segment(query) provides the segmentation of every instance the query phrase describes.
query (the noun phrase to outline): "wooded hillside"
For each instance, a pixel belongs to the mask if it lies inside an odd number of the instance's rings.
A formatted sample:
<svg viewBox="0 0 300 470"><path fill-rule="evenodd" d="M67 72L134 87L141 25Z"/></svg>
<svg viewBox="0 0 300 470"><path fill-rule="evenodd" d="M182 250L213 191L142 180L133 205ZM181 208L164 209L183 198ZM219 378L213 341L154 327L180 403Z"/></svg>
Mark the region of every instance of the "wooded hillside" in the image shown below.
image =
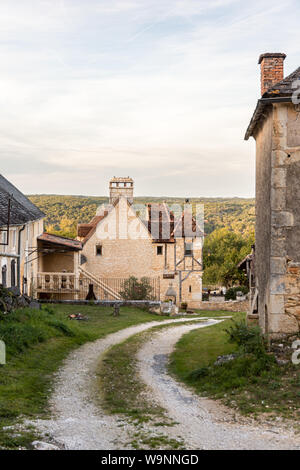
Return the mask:
<svg viewBox="0 0 300 470"><path fill-rule="evenodd" d="M108 197L72 196L50 195L30 195L29 198L35 204L46 214L46 227L48 231L64 232L66 236L75 236L77 223L87 223L95 214L97 207L103 203L108 201ZM190 203L203 203L205 214L205 232L208 234L219 228L225 228L240 234L246 235L253 231L255 218L254 199L247 199L233 198L229 199L221 198L191 198ZM185 198L165 198L137 197L134 201L138 204L142 204L152 202L160 202L164 200L169 204L184 204Z"/></svg>
<svg viewBox="0 0 300 470"><path fill-rule="evenodd" d="M254 242L255 205L254 199L227 198L192 198L189 203L204 203L205 231L206 235L203 253L204 273L203 280L205 285L229 285L242 282L241 273L237 270L236 265L245 255L251 251L251 246ZM46 228L48 232L69 237L76 237L77 223L85 223L90 221L95 214L98 206L109 201L107 197L71 196L49 195L30 195L30 200L40 208L46 215ZM141 204L166 201L169 205L176 204L184 204L185 198L162 198L140 197L135 199L135 204Z"/></svg>

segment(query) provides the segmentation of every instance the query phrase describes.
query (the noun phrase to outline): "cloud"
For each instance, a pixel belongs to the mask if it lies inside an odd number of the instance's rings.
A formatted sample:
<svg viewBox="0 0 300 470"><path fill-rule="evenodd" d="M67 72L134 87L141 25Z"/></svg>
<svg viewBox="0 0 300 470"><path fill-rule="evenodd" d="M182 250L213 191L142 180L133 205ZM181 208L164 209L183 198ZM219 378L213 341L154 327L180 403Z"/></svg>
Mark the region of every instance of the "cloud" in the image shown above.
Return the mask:
<svg viewBox="0 0 300 470"><path fill-rule="evenodd" d="M296 1L281 2L267 0L263 3L256 0L248 4L239 0L130 1L28 0L9 2L4 0L0 5L0 139L2 172L26 191L35 192L87 194L106 194L107 180L112 174L129 174L135 178L138 194L168 195L187 194L191 196L254 195L254 145L242 140L259 92L258 54L270 50L288 52L287 72L299 67L297 49L300 35L297 20L300 8ZM278 35L279 28L285 31L285 35Z"/></svg>

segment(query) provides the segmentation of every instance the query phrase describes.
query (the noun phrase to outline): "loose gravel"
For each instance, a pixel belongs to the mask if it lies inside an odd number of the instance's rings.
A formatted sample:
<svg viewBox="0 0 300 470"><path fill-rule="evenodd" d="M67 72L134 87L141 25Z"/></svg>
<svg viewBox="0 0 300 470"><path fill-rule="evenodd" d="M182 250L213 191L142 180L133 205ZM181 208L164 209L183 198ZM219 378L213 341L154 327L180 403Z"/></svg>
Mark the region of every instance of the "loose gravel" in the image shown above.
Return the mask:
<svg viewBox="0 0 300 470"><path fill-rule="evenodd" d="M27 424L33 424L38 432L43 435L44 439L53 443L63 449L75 450L88 449L93 450L110 449L121 449L130 448L128 442L129 432L133 427L120 417L106 415L96 404L93 396L96 370L101 357L110 347L123 341L131 336L156 326L198 320L194 317L189 319L185 318L150 322L124 329L91 343L87 343L70 354L56 375L53 393L50 400L50 409L52 418L48 420L41 419Z"/></svg>
<svg viewBox="0 0 300 470"><path fill-rule="evenodd" d="M170 439L184 440L186 449L300 449L300 441L291 432L279 430L276 426L267 429L262 426L255 426L233 422L237 419L227 408L223 409L220 405L211 400L199 397L168 375L167 366L169 356L180 337L193 329L208 326L223 320L211 319L183 318L159 322L155 321L127 328L91 343L87 343L70 354L56 376L53 393L50 400L51 419L37 420L33 423L39 433L44 436L43 440L56 445L58 448L74 450L88 449L93 450L131 449L130 437L134 431L134 426L123 417L115 415L108 415L96 405L94 394L94 386L96 382L96 369L103 354L111 347L138 333L142 332L155 326L199 320L195 324L174 326L152 334L150 340L143 345L138 354L140 376L149 388L147 399L153 400L166 409L169 417L177 423L173 426L163 427L163 433ZM153 426L144 424L143 431L153 435Z"/></svg>
<svg viewBox="0 0 300 470"><path fill-rule="evenodd" d="M259 449L300 449L300 438L285 429L279 429L276 424L256 425L250 424L244 420L234 412L220 405L214 401L196 396L193 392L170 376L167 371L167 367L169 356L175 345L182 335L196 328L201 328L207 326L207 324L183 325L157 333L141 348L138 354L139 370L142 380L149 388L149 400L153 400L167 410L169 417L178 423L167 431L170 438L181 439L186 443L186 449Z"/></svg>

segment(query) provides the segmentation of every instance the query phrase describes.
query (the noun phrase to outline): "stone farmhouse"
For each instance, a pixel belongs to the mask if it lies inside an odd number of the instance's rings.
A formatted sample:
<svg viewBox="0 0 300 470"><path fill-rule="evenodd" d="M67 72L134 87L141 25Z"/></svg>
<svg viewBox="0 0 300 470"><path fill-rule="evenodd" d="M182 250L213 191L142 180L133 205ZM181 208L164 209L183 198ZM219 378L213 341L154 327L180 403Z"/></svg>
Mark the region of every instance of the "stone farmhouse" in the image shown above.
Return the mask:
<svg viewBox="0 0 300 470"><path fill-rule="evenodd" d="M89 224L78 224L78 240L82 242L81 260L79 268L79 273L97 284L100 289L107 285L108 289L105 293L108 297L119 298L119 281L133 276L139 279L146 277L152 282L155 298L162 300L166 298L172 298L178 304L185 302L191 307L200 305L202 297L202 256L203 234L192 215L187 213L176 215L164 204L149 204L145 207L134 207L134 184L131 178L116 177L110 180L109 189L109 204L99 208L97 213Z"/></svg>
<svg viewBox="0 0 300 470"><path fill-rule="evenodd" d="M300 328L300 167L300 102L299 97L300 81L300 67L284 79L284 61L287 55L280 53L265 53L258 58L261 69L261 95L246 133L246 141L252 136L256 141L256 241L254 257L255 261L255 285L252 291L252 300L249 318L253 319L257 318L263 331L273 337L298 332Z"/></svg>
<svg viewBox="0 0 300 470"><path fill-rule="evenodd" d="M150 296L153 300L171 299L178 305L184 302L190 307L199 307L202 299L202 256L203 234L191 213L179 211L175 214L164 204L150 204L140 207L134 206L134 184L132 179L119 177L111 180L109 186L109 203L100 207L90 223L78 224L78 235L76 240L45 233L41 233L37 238L37 270L34 276L32 294L39 299L82 300L88 298L102 300L121 300L125 282L131 277L139 279L146 278L151 289Z"/></svg>
<svg viewBox="0 0 300 470"><path fill-rule="evenodd" d="M0 174L0 261L1 265L0 276L0 283L6 287L18 287L22 293L29 293L31 290L31 282L37 269L38 262L36 257L30 255L37 252L38 236L43 233L43 220L45 215L33 204L14 186Z"/></svg>

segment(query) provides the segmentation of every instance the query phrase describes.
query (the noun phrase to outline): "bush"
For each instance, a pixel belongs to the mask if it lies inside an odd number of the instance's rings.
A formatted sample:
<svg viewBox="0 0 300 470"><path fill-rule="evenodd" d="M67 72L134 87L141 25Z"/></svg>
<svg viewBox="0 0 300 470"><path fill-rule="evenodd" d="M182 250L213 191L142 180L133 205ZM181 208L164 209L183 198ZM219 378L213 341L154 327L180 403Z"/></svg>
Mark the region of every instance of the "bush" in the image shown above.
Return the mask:
<svg viewBox="0 0 300 470"><path fill-rule="evenodd" d="M203 293L202 296L202 300L205 301L209 301L209 294L207 293Z"/></svg>
<svg viewBox="0 0 300 470"><path fill-rule="evenodd" d="M236 292L235 288L231 288L227 290L225 294L225 300L236 300Z"/></svg>
<svg viewBox="0 0 300 470"><path fill-rule="evenodd" d="M124 300L153 300L153 296L152 292L153 290L149 278L144 277L139 280L133 276L126 280L125 279L123 290L119 292L121 296Z"/></svg>
<svg viewBox="0 0 300 470"><path fill-rule="evenodd" d="M236 287L228 288L225 294L225 300L236 300L237 296L237 292L242 292L242 294L246 295L249 291L248 287L244 286L238 286Z"/></svg>
<svg viewBox="0 0 300 470"><path fill-rule="evenodd" d="M229 342L237 344L240 352L244 354L253 354L257 356L262 356L266 354L266 347L264 339L258 326L250 327L246 325L244 321L239 322L234 322L232 326L225 330L229 337Z"/></svg>

